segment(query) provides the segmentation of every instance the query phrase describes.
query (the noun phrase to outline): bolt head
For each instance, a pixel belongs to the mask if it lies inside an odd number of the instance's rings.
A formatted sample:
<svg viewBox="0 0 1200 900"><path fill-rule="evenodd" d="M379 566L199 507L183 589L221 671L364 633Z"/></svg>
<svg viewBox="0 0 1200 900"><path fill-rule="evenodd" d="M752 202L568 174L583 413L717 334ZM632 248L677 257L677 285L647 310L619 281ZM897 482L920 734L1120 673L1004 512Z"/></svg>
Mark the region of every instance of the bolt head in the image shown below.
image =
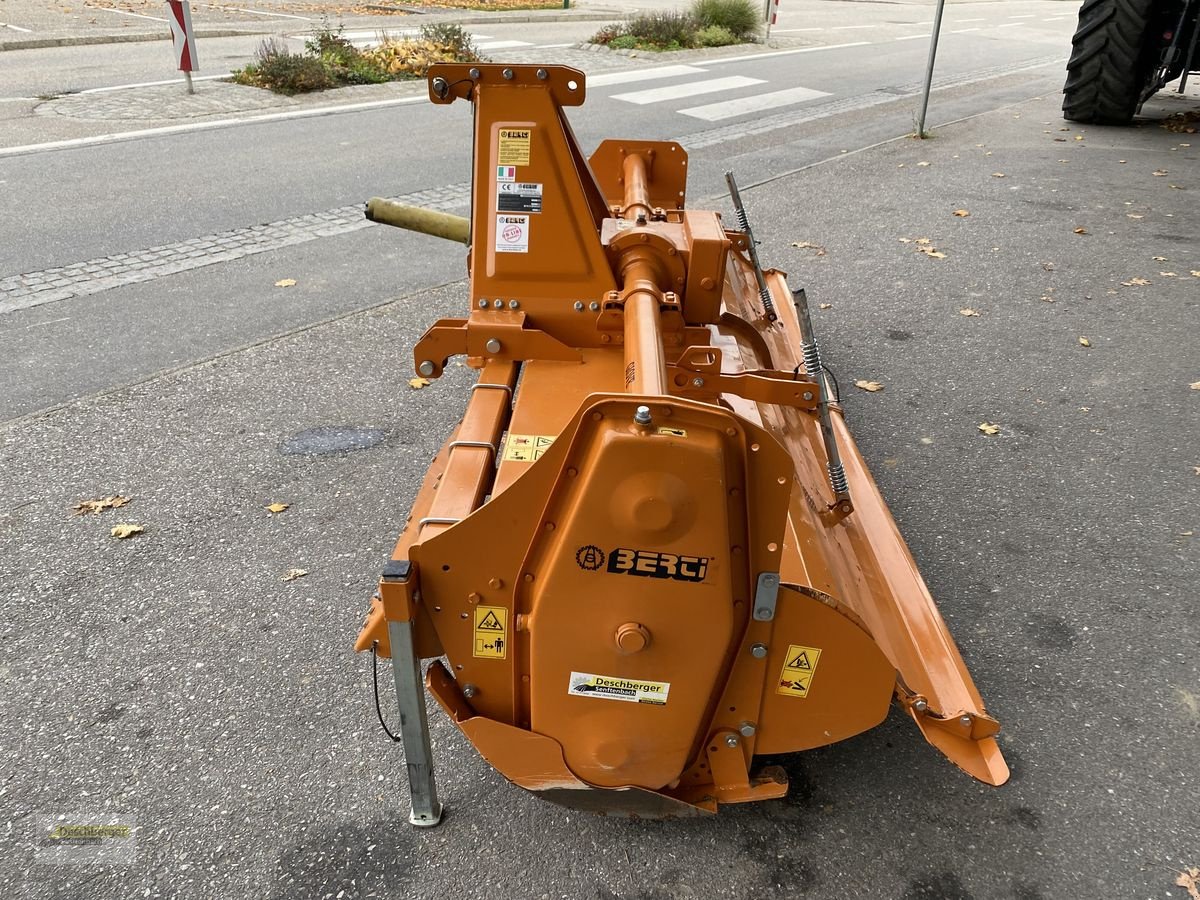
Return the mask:
<svg viewBox="0 0 1200 900"><path fill-rule="evenodd" d="M419 375L426 377L432 376L436 369L435 364L429 360L424 360L419 364L418 369Z"/></svg>
<svg viewBox="0 0 1200 900"><path fill-rule="evenodd" d="M518 309L520 305L518 300L514 299L510 299L509 304L509 308L514 310Z"/></svg>
<svg viewBox="0 0 1200 900"><path fill-rule="evenodd" d="M514 77L514 70L510 68L506 68L502 71L502 75L505 80L512 80Z"/></svg>
<svg viewBox="0 0 1200 900"><path fill-rule="evenodd" d="M751 655L755 658L761 659L766 657L768 653L768 649L766 645L761 643L756 643L750 648Z"/></svg>
<svg viewBox="0 0 1200 900"><path fill-rule="evenodd" d="M573 304L575 311L583 311L584 307L584 303L581 301L577 301Z"/></svg>
<svg viewBox="0 0 1200 900"><path fill-rule="evenodd" d="M486 342L485 347L488 353L495 354L499 353L501 349L501 344L499 340L495 338L491 338Z"/></svg>
<svg viewBox="0 0 1200 900"><path fill-rule="evenodd" d="M478 691L477 687L474 684L468 683L463 686L462 691L463 695L468 699L474 697Z"/></svg>
<svg viewBox="0 0 1200 900"><path fill-rule="evenodd" d="M805 401L810 401L814 398L812 392L805 391L802 396Z"/></svg>
<svg viewBox="0 0 1200 900"><path fill-rule="evenodd" d="M739 726L739 731L742 736L748 738L752 736L756 733L756 728L754 724L750 722L744 722Z"/></svg>
<svg viewBox="0 0 1200 900"><path fill-rule="evenodd" d="M634 418L635 422L640 425L649 425L652 420L650 408L647 406L642 405L637 407Z"/></svg>
<svg viewBox="0 0 1200 900"><path fill-rule="evenodd" d="M488 308L488 300L485 298L480 298L478 301L478 306L483 309Z"/></svg>
<svg viewBox="0 0 1200 900"><path fill-rule="evenodd" d="M449 93L449 85L445 78L438 76L433 79L432 84L432 90L435 96L443 100Z"/></svg>
<svg viewBox="0 0 1200 900"><path fill-rule="evenodd" d="M739 745L739 740L738 735L730 734L725 737L725 743L727 747L734 748Z"/></svg>
<svg viewBox="0 0 1200 900"><path fill-rule="evenodd" d="M913 707L917 712L922 713L926 712L928 708L928 702L924 699L918 699L913 703Z"/></svg>
<svg viewBox="0 0 1200 900"><path fill-rule="evenodd" d="M600 304L596 301L592 301L589 305L589 309L594 312L600 310Z"/></svg>
<svg viewBox="0 0 1200 900"><path fill-rule="evenodd" d="M548 71L544 68L540 68L536 70L536 77L540 80L546 80L548 77Z"/></svg>
<svg viewBox="0 0 1200 900"><path fill-rule="evenodd" d="M705 382L702 377L695 377L692 381L693 386L698 388L704 386Z"/></svg>
<svg viewBox="0 0 1200 900"><path fill-rule="evenodd" d="M493 301L493 307L496 309L502 309L504 305L503 300L498 298Z"/></svg>
<svg viewBox="0 0 1200 900"><path fill-rule="evenodd" d="M472 79L477 80L481 77L481 73L480 69L472 67L469 71L469 75Z"/></svg>
<svg viewBox="0 0 1200 900"><path fill-rule="evenodd" d="M755 618L761 621L765 621L773 619L773 611L768 607L760 607L755 610Z"/></svg>
<svg viewBox="0 0 1200 900"><path fill-rule="evenodd" d="M970 727L972 723L971 717L969 715L965 715L960 717L960 723L965 727Z"/></svg>

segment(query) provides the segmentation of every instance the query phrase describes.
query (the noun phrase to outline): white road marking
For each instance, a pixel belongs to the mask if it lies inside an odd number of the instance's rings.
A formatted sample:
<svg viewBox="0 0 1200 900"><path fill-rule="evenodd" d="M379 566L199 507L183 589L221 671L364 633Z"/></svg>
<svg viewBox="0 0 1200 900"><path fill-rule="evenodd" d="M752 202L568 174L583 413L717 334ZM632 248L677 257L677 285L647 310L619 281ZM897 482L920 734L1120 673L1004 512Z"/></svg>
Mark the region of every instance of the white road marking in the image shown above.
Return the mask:
<svg viewBox="0 0 1200 900"><path fill-rule="evenodd" d="M692 82L629 93L613 95L614 99L641 105L740 88L765 83L762 79L749 78L744 76L730 76L728 77Z"/></svg>
<svg viewBox="0 0 1200 900"><path fill-rule="evenodd" d="M31 102L36 100L36 98L30 97L9 97L5 98L0 98L0 103L7 102ZM0 180L0 184L6 183L2 180Z"/></svg>
<svg viewBox="0 0 1200 900"><path fill-rule="evenodd" d="M822 28L811 27L807 28L800 28L772 29L772 33L787 33L810 32L822 31Z"/></svg>
<svg viewBox="0 0 1200 900"><path fill-rule="evenodd" d="M963 19L957 20L961 23L978 22L982 22L987 20L984 18L971 18L967 19Z"/></svg>
<svg viewBox="0 0 1200 900"><path fill-rule="evenodd" d="M50 150L74 149L150 137L166 136L184 133L236 126L314 117L338 113L359 111L420 102L428 102L428 98L423 94L416 96L344 105L337 105L265 114L256 116L199 122L122 132L118 132L67 140L0 148L0 158Z"/></svg>
<svg viewBox="0 0 1200 900"><path fill-rule="evenodd" d="M0 27L5 27L17 31L27 33L31 33L33 29L26 28L19 26L14 25L10 23L0 23Z"/></svg>
<svg viewBox="0 0 1200 900"><path fill-rule="evenodd" d="M775 57L792 55L804 53L817 52L869 45L872 42L864 41L830 45L800 48L764 53L754 53L703 61L705 66L752 60L758 60Z"/></svg>
<svg viewBox="0 0 1200 900"><path fill-rule="evenodd" d="M657 68L641 70L606 73L588 78L586 82L587 87L594 87L623 84L641 81L678 77L678 76L704 73L705 69L686 65L670 65Z"/></svg>
<svg viewBox="0 0 1200 900"><path fill-rule="evenodd" d="M892 39L892 41L902 41L920 39L926 39L931 37L931 34L920 34L900 37Z"/></svg>
<svg viewBox="0 0 1200 900"><path fill-rule="evenodd" d="M833 26L828 30L852 30L876 28L876 25L850 25L846 26Z"/></svg>
<svg viewBox="0 0 1200 900"><path fill-rule="evenodd" d="M1058 21L1062 21L1077 18L1073 16L1057 16L1055 17L1051 17L1043 20L1049 22Z"/></svg>
<svg viewBox="0 0 1200 900"><path fill-rule="evenodd" d="M263 16L302 20L303 21L316 21L312 18L303 16L273 12L267 12L243 8L202 3L197 5L219 10L239 12Z"/></svg>
<svg viewBox="0 0 1200 900"><path fill-rule="evenodd" d="M85 8L92 10L96 10L125 15L142 19L163 22L169 22L164 18L149 16L113 8L89 6L85 4Z"/></svg>
<svg viewBox="0 0 1200 900"><path fill-rule="evenodd" d="M556 49L561 48L574 47L577 42L568 42L564 43L560 43L537 45L537 49Z"/></svg>
<svg viewBox="0 0 1200 900"><path fill-rule="evenodd" d="M755 95L693 108L678 110L682 114L707 121L718 121L736 116L759 112L829 96L829 93L802 87L797 87L779 91Z"/></svg>
<svg viewBox="0 0 1200 900"><path fill-rule="evenodd" d="M1007 17L1010 19L1031 19L1037 17L1031 13L1026 15L1011 15Z"/></svg>
<svg viewBox="0 0 1200 900"><path fill-rule="evenodd" d="M104 93L122 90L153 86L159 86L185 83L182 79L170 79L166 80L108 86L81 90L73 93L84 94ZM217 80L231 77L232 73L193 76L193 81Z"/></svg>
<svg viewBox="0 0 1200 900"><path fill-rule="evenodd" d="M977 32L981 30L981 29L977 27L973 28L953 30L948 33L952 34L960 34L964 33Z"/></svg>
<svg viewBox="0 0 1200 900"><path fill-rule="evenodd" d="M1011 23L1001 24L995 27L999 28L1020 27L1026 24L1023 22L1017 22Z"/></svg>
<svg viewBox="0 0 1200 900"><path fill-rule="evenodd" d="M478 50L485 51L490 51L523 47L529 47L533 46L531 42L527 42L516 40L501 40L475 44Z"/></svg>

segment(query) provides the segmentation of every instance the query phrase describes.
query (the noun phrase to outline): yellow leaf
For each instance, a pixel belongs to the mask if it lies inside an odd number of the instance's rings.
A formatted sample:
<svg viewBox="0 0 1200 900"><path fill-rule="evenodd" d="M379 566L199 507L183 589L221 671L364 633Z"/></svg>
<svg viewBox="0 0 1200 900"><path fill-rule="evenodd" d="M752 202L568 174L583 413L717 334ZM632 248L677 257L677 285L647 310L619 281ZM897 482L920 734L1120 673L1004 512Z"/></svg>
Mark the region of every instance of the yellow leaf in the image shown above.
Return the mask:
<svg viewBox="0 0 1200 900"><path fill-rule="evenodd" d="M918 251L929 257L934 258L941 259L946 257L946 254L938 250L932 246L922 246L917 248Z"/></svg>
<svg viewBox="0 0 1200 900"><path fill-rule="evenodd" d="M123 540L144 532L144 527L138 524L128 523L122 523L113 527L110 533L113 537Z"/></svg>
<svg viewBox="0 0 1200 900"><path fill-rule="evenodd" d="M806 241L799 241L797 242L792 242L791 246L797 248L814 250L816 256L825 256L827 252L824 247L814 243Z"/></svg>
<svg viewBox="0 0 1200 900"><path fill-rule="evenodd" d="M1135 220L1144 218L1144 215L1141 214L1129 213L1127 217Z"/></svg>
<svg viewBox="0 0 1200 900"><path fill-rule="evenodd" d="M997 178L1003 178L1007 176L1003 173L997 172L992 174L992 177Z"/></svg>
<svg viewBox="0 0 1200 900"><path fill-rule="evenodd" d="M1128 281L1120 282L1124 286L1143 286L1151 284L1149 280L1139 277L1134 277Z"/></svg>
<svg viewBox="0 0 1200 900"><path fill-rule="evenodd" d="M975 310L971 308L964 308L959 310L960 315L967 317L979 317L980 313Z"/></svg>
<svg viewBox="0 0 1200 900"><path fill-rule="evenodd" d="M1084 137L1081 135L1076 135L1074 138L1075 141L1083 141Z"/></svg>
<svg viewBox="0 0 1200 900"><path fill-rule="evenodd" d="M1080 336L1078 339L1079 344L1084 347L1091 347L1090 340L1086 337Z"/></svg>
<svg viewBox="0 0 1200 900"><path fill-rule="evenodd" d="M1153 172L1152 175L1156 177L1164 177L1169 173L1165 170L1160 169Z"/></svg>
<svg viewBox="0 0 1200 900"><path fill-rule="evenodd" d="M970 216L970 212L965 209L958 209L953 212L953 216L963 218Z"/></svg>
<svg viewBox="0 0 1200 900"><path fill-rule="evenodd" d="M286 574L282 576L281 580L286 582L295 580L304 577L308 574L308 571L300 568L291 568Z"/></svg>
<svg viewBox="0 0 1200 900"><path fill-rule="evenodd" d="M275 514L281 513L291 506L287 503L277 502L268 505L265 507L270 513Z"/></svg>
<svg viewBox="0 0 1200 900"><path fill-rule="evenodd" d="M1200 391L1200 381L1190 383L1189 387L1191 390L1195 390Z"/></svg>
<svg viewBox="0 0 1200 900"><path fill-rule="evenodd" d="M1200 278L1200 270L1192 270L1191 269L1190 274L1194 277Z"/></svg>
<svg viewBox="0 0 1200 900"><path fill-rule="evenodd" d="M1075 234L1081 235L1085 235L1089 233L1087 227L1077 227L1073 230Z"/></svg>
<svg viewBox="0 0 1200 900"><path fill-rule="evenodd" d="M927 245L931 244L931 239L927 238L918 238L915 242L919 245Z"/></svg>
<svg viewBox="0 0 1200 900"><path fill-rule="evenodd" d="M859 379L855 382L855 386L858 388L868 392L877 392L882 390L884 386L883 384L877 381Z"/></svg>
<svg viewBox="0 0 1200 900"><path fill-rule="evenodd" d="M296 279L286 278L284 279L278 280L275 284L276 287L290 287L296 285Z"/></svg>
<svg viewBox="0 0 1200 900"><path fill-rule="evenodd" d="M931 163L927 161L921 161L917 163L917 166L922 167L928 167L932 164Z"/></svg>
<svg viewBox="0 0 1200 900"><path fill-rule="evenodd" d="M1055 302L1053 296L1045 295L1040 298L1043 301L1051 303Z"/></svg>
<svg viewBox="0 0 1200 900"><path fill-rule="evenodd" d="M1161 271L1159 276L1166 277L1178 277L1176 272Z"/></svg>
<svg viewBox="0 0 1200 900"><path fill-rule="evenodd" d="M1168 258L1161 256L1154 256L1151 260L1158 261L1168 261Z"/></svg>
<svg viewBox="0 0 1200 900"><path fill-rule="evenodd" d="M84 500L76 504L72 508L78 516L99 512L106 509L123 507L131 500L127 496L113 495L102 498L91 500Z"/></svg>
<svg viewBox="0 0 1200 900"><path fill-rule="evenodd" d="M978 427L979 430L986 435L994 435L1000 432L999 426L987 422L983 422Z"/></svg>
<svg viewBox="0 0 1200 900"><path fill-rule="evenodd" d="M823 310L832 308L832 303L823 303L819 304L819 308Z"/></svg>
<svg viewBox="0 0 1200 900"><path fill-rule="evenodd" d="M913 240L909 238L901 238L900 237L899 242L904 243L913 243Z"/></svg>
<svg viewBox="0 0 1200 900"><path fill-rule="evenodd" d="M424 378L418 377L414 377L408 381L411 389L418 390L430 385L430 381Z"/></svg>
<svg viewBox="0 0 1200 900"><path fill-rule="evenodd" d="M1200 868L1195 867L1191 867L1186 871L1180 873L1177 878L1175 884L1186 889L1191 900L1200 900Z"/></svg>

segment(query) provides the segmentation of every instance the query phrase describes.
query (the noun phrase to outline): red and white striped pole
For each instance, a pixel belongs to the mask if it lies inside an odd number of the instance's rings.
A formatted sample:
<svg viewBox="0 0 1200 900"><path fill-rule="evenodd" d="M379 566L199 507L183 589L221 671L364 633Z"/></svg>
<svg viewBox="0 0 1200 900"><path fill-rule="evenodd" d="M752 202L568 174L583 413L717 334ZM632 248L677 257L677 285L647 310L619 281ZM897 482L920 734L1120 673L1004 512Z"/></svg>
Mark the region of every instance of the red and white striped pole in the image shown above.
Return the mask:
<svg viewBox="0 0 1200 900"><path fill-rule="evenodd" d="M780 0L770 0L769 15L766 31L766 37L769 38L771 26L777 25Z"/></svg>
<svg viewBox="0 0 1200 900"><path fill-rule="evenodd" d="M191 17L189 0L167 0L169 11L169 22L172 34L173 44L178 69L184 72L188 93L193 95L194 91L191 73L199 69L198 59Z"/></svg>

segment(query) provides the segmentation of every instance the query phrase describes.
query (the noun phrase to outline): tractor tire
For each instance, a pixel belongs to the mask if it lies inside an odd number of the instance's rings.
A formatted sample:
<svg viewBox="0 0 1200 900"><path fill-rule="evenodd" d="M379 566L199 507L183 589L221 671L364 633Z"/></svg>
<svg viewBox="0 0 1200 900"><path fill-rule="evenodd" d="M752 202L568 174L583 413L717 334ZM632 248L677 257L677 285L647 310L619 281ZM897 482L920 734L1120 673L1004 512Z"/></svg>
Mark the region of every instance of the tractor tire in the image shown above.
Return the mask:
<svg viewBox="0 0 1200 900"><path fill-rule="evenodd" d="M1068 75L1064 88L1064 119L1081 122L1111 125L1125 125L1130 123L1139 105L1142 91L1154 73L1158 46L1150 46L1152 13L1156 0L1085 0L1080 10L1078 28L1073 39L1073 49L1067 66Z"/></svg>

